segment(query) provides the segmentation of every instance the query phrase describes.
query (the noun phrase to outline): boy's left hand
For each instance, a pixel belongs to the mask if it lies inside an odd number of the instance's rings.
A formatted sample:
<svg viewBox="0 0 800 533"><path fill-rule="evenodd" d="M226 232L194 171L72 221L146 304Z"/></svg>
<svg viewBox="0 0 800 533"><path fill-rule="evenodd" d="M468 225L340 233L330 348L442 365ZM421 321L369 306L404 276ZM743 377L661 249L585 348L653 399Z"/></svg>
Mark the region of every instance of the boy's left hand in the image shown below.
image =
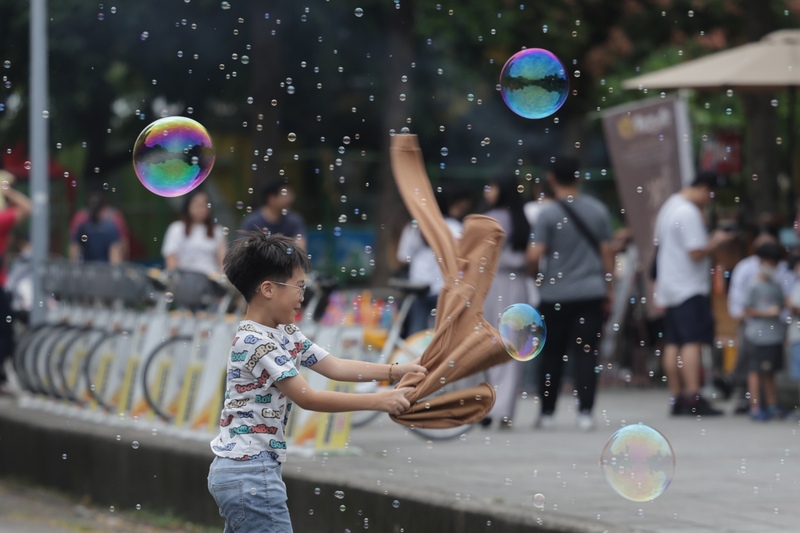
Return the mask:
<svg viewBox="0 0 800 533"><path fill-rule="evenodd" d="M403 376L408 373L415 372L422 373L423 375L427 375L428 369L420 364L420 357L408 363L402 364L397 366L396 370L399 378Z"/></svg>

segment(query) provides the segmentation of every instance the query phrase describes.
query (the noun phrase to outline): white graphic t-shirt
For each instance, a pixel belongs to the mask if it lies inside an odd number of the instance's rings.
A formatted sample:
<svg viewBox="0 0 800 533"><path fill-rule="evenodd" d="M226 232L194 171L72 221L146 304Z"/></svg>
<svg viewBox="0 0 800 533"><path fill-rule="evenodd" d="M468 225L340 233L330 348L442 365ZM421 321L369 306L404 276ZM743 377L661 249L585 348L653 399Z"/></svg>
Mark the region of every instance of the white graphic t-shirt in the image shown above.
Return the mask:
<svg viewBox="0 0 800 533"><path fill-rule="evenodd" d="M277 381L298 375L297 365L310 367L326 356L327 352L307 339L295 325L290 324L272 328L245 319L239 325L232 346L227 365L226 393L220 421L220 433L211 443L212 450L217 456L239 460L251 460L270 457L280 462L286 461L286 441L284 433L292 403L275 385Z"/></svg>

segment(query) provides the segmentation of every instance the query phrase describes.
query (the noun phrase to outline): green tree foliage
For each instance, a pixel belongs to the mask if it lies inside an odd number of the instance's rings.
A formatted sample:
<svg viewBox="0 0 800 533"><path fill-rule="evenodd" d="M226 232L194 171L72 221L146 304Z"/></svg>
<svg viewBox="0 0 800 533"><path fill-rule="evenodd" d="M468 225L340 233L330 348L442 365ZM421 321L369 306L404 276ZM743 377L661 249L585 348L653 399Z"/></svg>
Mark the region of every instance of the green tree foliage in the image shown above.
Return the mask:
<svg viewBox="0 0 800 533"><path fill-rule="evenodd" d="M107 182L138 202L166 207L137 189L129 161L133 141L146 124L164 114L187 114L204 124L216 138L218 159L212 179L229 203L226 222L234 226L248 208L257 208L257 189L266 178L283 175L302 195L296 207L325 232L335 225L374 227L380 233L401 221L388 167L388 133L406 128L420 135L433 181L470 180L477 186L493 172L534 173L554 155L571 150L583 159L595 180L608 165L596 112L650 94L620 89L622 80L762 37L772 29L797 26L797 7L786 0L610 0L426 2L408 0L308 1L139 0L117 6L64 0L50 3L50 121L54 155L71 169L79 191L87 181ZM565 65L571 94L556 116L536 121L521 119L505 107L496 88L504 61L524 47L542 47L555 53ZM0 0L0 61L9 61L0 88L0 144L5 150L27 140L28 5ZM693 119L698 139L718 128L741 128L760 107L721 92L693 96ZM144 241L159 237L163 220L140 231ZM761 205L769 205L778 189L767 189ZM752 132L755 138L776 138L775 132ZM128 212L145 217L144 208Z"/></svg>

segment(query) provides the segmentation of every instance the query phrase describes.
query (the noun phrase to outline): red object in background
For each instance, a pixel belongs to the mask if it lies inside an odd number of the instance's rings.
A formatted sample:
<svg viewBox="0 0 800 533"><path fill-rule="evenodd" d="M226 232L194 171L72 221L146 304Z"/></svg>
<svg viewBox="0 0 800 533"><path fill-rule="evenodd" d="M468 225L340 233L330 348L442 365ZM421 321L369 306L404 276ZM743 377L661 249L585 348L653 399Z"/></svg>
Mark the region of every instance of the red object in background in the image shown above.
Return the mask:
<svg viewBox="0 0 800 533"><path fill-rule="evenodd" d="M700 163L701 169L727 175L740 172L742 168L742 138L739 133L731 132L716 132L713 136L701 144Z"/></svg>
<svg viewBox="0 0 800 533"><path fill-rule="evenodd" d="M4 169L11 173L19 180L30 180L30 170L25 167L30 160L26 144L19 143L12 148L4 148L0 154L0 168ZM51 181L61 180L64 184L66 199L71 218L77 210L76 199L76 187L72 186L72 181L78 179L70 169L51 159L48 164L48 175ZM128 233L129 247L129 259L140 259L146 257L146 251L142 242L134 235Z"/></svg>
<svg viewBox="0 0 800 533"><path fill-rule="evenodd" d="M19 143L9 150L3 150L2 159L0 163L0 167L15 175L18 179L30 179L30 170L26 168L26 164L30 159L28 153L27 147L24 143ZM57 162L51 159L48 165L48 175L50 179L63 177L65 172L69 172L69 170Z"/></svg>

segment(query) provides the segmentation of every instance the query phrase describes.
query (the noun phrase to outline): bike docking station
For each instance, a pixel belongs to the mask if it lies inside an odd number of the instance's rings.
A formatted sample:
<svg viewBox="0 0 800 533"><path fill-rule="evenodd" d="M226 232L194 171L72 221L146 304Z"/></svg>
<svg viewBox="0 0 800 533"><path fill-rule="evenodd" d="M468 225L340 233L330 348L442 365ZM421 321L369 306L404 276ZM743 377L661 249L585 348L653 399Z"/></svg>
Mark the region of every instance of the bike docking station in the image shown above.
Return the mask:
<svg viewBox="0 0 800 533"><path fill-rule="evenodd" d="M188 438L208 440L216 430L224 391L225 357L243 309L243 301L226 280L190 272L167 273L134 265L50 262L37 271L48 296L46 317L43 322L20 333L13 360L16 377L23 391L19 396L18 405L23 408L38 409L99 424L122 426L146 424L154 430Z"/></svg>
<svg viewBox="0 0 800 533"><path fill-rule="evenodd" d="M306 411L294 404L286 429L286 437L291 446L287 447L289 453L304 457L311 457L319 453L332 454L362 454L361 448L350 445L349 440L353 413L323 413ZM314 342L326 350L343 358L359 358L362 345L362 332L360 328L351 326L344 326L337 328L321 328L316 331ZM302 366L299 370L313 389L343 392L355 392L355 384L331 380Z"/></svg>
<svg viewBox="0 0 800 533"><path fill-rule="evenodd" d="M63 417L105 426L146 428L158 433L198 441L210 441L216 433L226 385L226 361L236 329L245 309L245 301L226 280L186 271L166 272L131 264L117 265L52 261L37 269L47 297L45 319L31 328L20 329L12 363L21 391L16 402L20 408L44 411ZM394 279L382 288L335 290L337 282L309 274L310 296L297 326L311 340L338 357L385 363L405 363L420 356L432 339L432 329L403 338L401 329L415 298L428 292L427 286ZM294 405L286 430L291 452L308 456L319 453L356 454L361 451L350 443L350 428L365 426L382 414L373 410L350 413L308 413ZM334 382L306 368L299 369L316 389L366 393L393 386L389 381L350 383ZM455 438L472 428L468 426L448 430L415 428L413 434L427 440ZM460 385L449 383L441 388L442 393Z"/></svg>

